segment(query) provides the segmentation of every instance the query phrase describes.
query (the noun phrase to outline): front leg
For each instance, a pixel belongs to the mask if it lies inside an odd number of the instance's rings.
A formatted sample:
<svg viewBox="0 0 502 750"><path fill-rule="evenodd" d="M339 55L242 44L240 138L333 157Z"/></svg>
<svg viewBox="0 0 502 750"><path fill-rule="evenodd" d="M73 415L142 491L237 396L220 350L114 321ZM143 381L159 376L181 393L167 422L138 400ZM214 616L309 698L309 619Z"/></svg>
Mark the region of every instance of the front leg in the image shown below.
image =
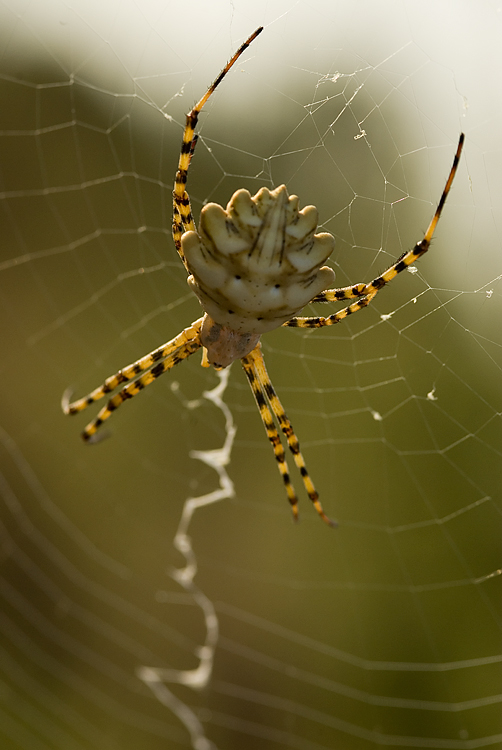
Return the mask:
<svg viewBox="0 0 502 750"><path fill-rule="evenodd" d="M368 306L376 295L378 290L374 290L359 299L355 302L334 314L326 317L294 317L283 324L283 326L309 328L317 328L334 325L354 313ZM335 292L344 290L327 290ZM317 299L312 301L318 301Z"/></svg>
<svg viewBox="0 0 502 750"><path fill-rule="evenodd" d="M320 294L315 296L311 301L311 303L319 303L341 301L341 300L352 299L363 296L365 293L366 286L363 282L358 284L349 286L343 288L331 289L326 290Z"/></svg>

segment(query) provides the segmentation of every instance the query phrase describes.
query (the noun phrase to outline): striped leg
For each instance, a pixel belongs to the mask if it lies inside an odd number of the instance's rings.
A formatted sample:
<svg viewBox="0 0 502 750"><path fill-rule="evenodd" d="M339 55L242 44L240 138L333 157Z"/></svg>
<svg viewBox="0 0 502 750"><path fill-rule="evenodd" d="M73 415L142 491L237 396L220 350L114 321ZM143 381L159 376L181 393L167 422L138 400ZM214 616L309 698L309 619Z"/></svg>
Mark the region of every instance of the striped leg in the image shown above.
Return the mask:
<svg viewBox="0 0 502 750"><path fill-rule="evenodd" d="M200 112L207 101L233 65L248 47L261 32L264 27L259 27L240 47L209 88L205 94L186 117L186 124L183 136L180 156L174 185L173 198L173 237L176 248L183 262L185 261L181 245L181 237L184 232L195 229L189 197L186 190L187 174L194 151L197 138L194 134Z"/></svg>
<svg viewBox="0 0 502 750"><path fill-rule="evenodd" d="M153 367L143 375L125 387L109 400L105 407L102 408L95 419L88 424L82 433L82 438L86 441L96 442L95 435L100 426L106 421L121 404L133 397L163 374L198 350L202 344L198 338L190 340L174 352L170 354L167 358Z"/></svg>
<svg viewBox="0 0 502 750"><path fill-rule="evenodd" d="M100 427L122 403L134 396L164 373L199 349L201 345L199 334L203 319L201 318L168 343L107 379L104 384L83 398L72 403L68 403L68 394L64 395L62 406L65 414L75 414L83 410L112 391L119 385L134 378L142 372L146 373L123 388L114 396L108 402L93 421L87 425L82 434L84 441L92 438Z"/></svg>
<svg viewBox="0 0 502 750"><path fill-rule="evenodd" d="M187 192L184 189L181 199L177 200L174 191L172 234L176 249L186 268L184 255L181 244L181 238L185 231L195 230L195 226L191 210L190 200ZM185 168L185 184L187 172L197 143L198 136L194 135L190 146L190 150ZM184 140L183 140L181 153L176 178L175 187L177 184L178 177L183 154L183 148ZM184 217L180 210L179 205L183 205L189 213Z"/></svg>
<svg viewBox="0 0 502 750"><path fill-rule="evenodd" d="M314 328L336 324L351 314L367 306L384 286L391 281L400 273L411 265L429 249L431 241L458 167L464 141L464 134L461 134L452 166L445 187L433 218L422 240L416 244L413 249L405 253L391 266L382 274L367 284L359 284L341 289L327 290L314 298L311 302L329 302L356 297L361 298L337 313L326 317L295 317L285 323L284 326Z"/></svg>
<svg viewBox="0 0 502 750"><path fill-rule="evenodd" d="M325 291L313 298L312 303L342 301L342 300L358 298L362 296L367 285L363 283L359 283L354 285L336 289L328 290Z"/></svg>
<svg viewBox="0 0 502 750"><path fill-rule="evenodd" d="M204 318L200 318L173 339L132 364L120 370L115 374L107 378L103 384L84 397L74 402L69 403L69 395L67 391L63 397L62 406L64 414L74 414L84 410L88 406L112 392L119 385L132 379L172 353L191 340L197 338Z"/></svg>
<svg viewBox="0 0 502 750"><path fill-rule="evenodd" d="M268 438L271 443L293 512L296 521L298 517L298 500L290 479L289 471L283 447L268 404L269 404L287 440L289 449L300 472L308 495L318 513L325 522L332 526L337 525L327 517L323 510L316 490L306 468L297 437L271 382L265 366L259 343L241 362L259 409L260 413Z"/></svg>
<svg viewBox="0 0 502 750"><path fill-rule="evenodd" d="M362 309L368 305L376 295L377 291L373 291L372 293L360 298L355 302L332 315L325 317L295 317L283 324L285 326L307 328L317 328L336 324L350 315Z"/></svg>

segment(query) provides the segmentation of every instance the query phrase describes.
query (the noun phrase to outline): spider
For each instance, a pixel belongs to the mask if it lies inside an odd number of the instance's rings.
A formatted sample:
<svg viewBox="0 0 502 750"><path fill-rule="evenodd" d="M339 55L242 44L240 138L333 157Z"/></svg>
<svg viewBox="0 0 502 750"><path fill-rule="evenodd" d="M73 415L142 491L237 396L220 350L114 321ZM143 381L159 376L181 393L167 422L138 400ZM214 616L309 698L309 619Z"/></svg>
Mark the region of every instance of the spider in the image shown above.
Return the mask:
<svg viewBox="0 0 502 750"><path fill-rule="evenodd" d="M106 379L103 384L84 397L70 404L68 393L63 396L62 408L66 414L76 414L126 382L82 432L84 441L96 442L96 431L120 405L202 347L202 365L222 369L239 358L254 396L269 440L272 446L294 518L298 519L298 501L274 417L286 439L308 495L320 517L329 525L335 525L324 512L302 455L297 437L269 378L260 345L261 335L280 326L315 328L333 325L368 306L383 286L412 264L427 251L457 170L464 140L461 133L451 170L434 216L422 240L372 281L334 289L335 272L324 264L333 250L336 239L329 233L317 233L318 213L314 205L299 209L299 200L282 185L273 190L263 187L253 196L245 189L235 191L225 209L212 202L201 209L198 232L195 226L189 196L186 189L187 175L197 142L195 131L202 108L237 60L262 31L260 26L241 46L187 116L174 185L172 234L176 249L188 273L188 285L200 301L204 314L173 339ZM334 302L353 299L357 300L327 317L297 317L307 303Z"/></svg>

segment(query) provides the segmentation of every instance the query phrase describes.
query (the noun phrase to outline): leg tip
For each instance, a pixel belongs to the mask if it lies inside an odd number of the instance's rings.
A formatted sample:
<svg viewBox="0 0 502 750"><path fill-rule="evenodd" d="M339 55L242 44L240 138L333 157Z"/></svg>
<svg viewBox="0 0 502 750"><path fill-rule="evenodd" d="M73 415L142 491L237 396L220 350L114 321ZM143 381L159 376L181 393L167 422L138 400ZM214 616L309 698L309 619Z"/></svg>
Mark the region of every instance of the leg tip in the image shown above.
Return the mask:
<svg viewBox="0 0 502 750"><path fill-rule="evenodd" d="M333 528L338 528L338 522L332 519L325 515L322 516L323 519L327 524L328 525Z"/></svg>
<svg viewBox="0 0 502 750"><path fill-rule="evenodd" d="M84 430L81 434L83 440L88 444L94 445L103 441L110 437L110 432L105 430L99 433L95 432L90 433Z"/></svg>
<svg viewBox="0 0 502 750"><path fill-rule="evenodd" d="M64 414L69 414L73 413L71 407L71 398L73 393L73 389L67 388L64 392L61 399L61 407Z"/></svg>

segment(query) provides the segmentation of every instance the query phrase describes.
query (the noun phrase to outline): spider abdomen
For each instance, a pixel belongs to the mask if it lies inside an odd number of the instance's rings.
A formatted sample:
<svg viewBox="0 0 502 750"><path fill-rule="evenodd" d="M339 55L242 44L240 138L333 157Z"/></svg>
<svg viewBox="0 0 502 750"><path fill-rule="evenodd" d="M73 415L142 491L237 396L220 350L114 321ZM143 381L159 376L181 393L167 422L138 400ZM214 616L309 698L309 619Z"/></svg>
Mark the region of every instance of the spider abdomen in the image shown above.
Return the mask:
<svg viewBox="0 0 502 750"><path fill-rule="evenodd" d="M206 312L217 323L237 331L262 334L281 325L299 312L315 296L334 284L335 273L331 268L322 265L333 251L335 241L332 235L327 233L315 234L318 220L317 210L311 205L299 211L297 197L288 195L287 188L283 185L273 191L263 188L253 197L247 190L238 190L232 197L225 210L217 204L208 204L202 209L198 232L188 231L182 237L182 247L188 268L191 273L188 282Z"/></svg>

